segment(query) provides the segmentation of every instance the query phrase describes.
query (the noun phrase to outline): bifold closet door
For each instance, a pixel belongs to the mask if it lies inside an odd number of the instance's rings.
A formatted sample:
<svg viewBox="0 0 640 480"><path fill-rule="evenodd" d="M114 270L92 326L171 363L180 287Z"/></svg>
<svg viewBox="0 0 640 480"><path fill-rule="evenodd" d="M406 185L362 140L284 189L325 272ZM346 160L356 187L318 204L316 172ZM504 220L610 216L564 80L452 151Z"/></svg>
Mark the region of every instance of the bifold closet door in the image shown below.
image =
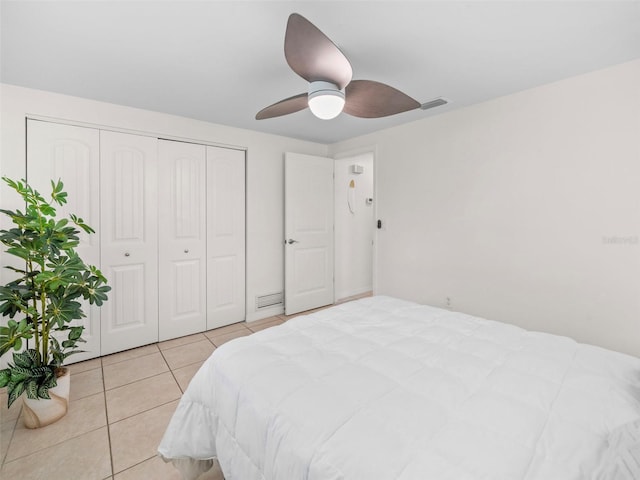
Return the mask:
<svg viewBox="0 0 640 480"><path fill-rule="evenodd" d="M207 329L211 329L245 320L245 151L208 146L207 151L207 323Z"/></svg>
<svg viewBox="0 0 640 480"><path fill-rule="evenodd" d="M27 182L48 200L51 192L51 181L63 180L64 189L68 194L68 203L62 206L56 206L58 218L68 218L69 214L76 214L97 231L90 236L82 231L79 235L80 241L76 251L86 263L100 267L100 196L99 173L99 130L34 120L27 120ZM68 357L67 364L100 356L100 309L87 301L80 299L86 318L76 321L85 326L83 337L87 343L80 345L84 352Z"/></svg>
<svg viewBox="0 0 640 480"><path fill-rule="evenodd" d="M100 131L101 236L101 269L108 279L112 289L109 300L102 307L102 355L108 354L158 341L158 279L157 156L157 138L105 131Z"/></svg>
<svg viewBox="0 0 640 480"><path fill-rule="evenodd" d="M206 327L206 198L206 146L174 141L160 140L158 144L159 186L158 206L160 231L159 240L159 275L160 279L159 310L159 340L165 340L204 331Z"/></svg>

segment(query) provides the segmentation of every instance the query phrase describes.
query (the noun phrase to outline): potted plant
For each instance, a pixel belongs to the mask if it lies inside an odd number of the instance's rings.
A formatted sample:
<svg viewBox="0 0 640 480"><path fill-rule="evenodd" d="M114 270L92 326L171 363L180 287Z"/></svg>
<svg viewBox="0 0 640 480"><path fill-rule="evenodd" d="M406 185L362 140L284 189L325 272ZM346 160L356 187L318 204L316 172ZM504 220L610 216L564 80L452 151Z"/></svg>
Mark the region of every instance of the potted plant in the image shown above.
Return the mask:
<svg viewBox="0 0 640 480"><path fill-rule="evenodd" d="M25 203L25 212L0 209L11 220L14 226L6 230L0 230L0 240L6 252L18 258L19 268L8 266L18 277L0 288L0 314L10 317L5 326L0 326L0 356L13 350L13 362L0 371L0 387L7 387L9 407L25 392L23 416L27 428L35 428L52 423L65 415L67 411L70 373L62 366L65 359L74 353L78 353L84 327L75 321L85 316L79 299L83 298L99 306L106 300L110 287L106 285L106 279L96 267L85 264L75 251L79 243L80 229L89 234L95 231L75 215L61 219L56 218L56 205L64 205L67 201L67 193L63 191L63 181L53 182L50 202L24 181L16 181L3 177L4 181L21 196Z"/></svg>

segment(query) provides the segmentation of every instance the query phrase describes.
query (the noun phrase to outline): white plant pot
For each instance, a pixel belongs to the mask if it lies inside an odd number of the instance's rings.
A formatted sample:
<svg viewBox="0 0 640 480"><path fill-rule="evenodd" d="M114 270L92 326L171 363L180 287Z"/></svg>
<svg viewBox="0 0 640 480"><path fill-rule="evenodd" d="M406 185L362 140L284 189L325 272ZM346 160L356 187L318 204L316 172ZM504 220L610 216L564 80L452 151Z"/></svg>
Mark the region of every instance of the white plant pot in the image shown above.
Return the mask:
<svg viewBox="0 0 640 480"><path fill-rule="evenodd" d="M61 418L67 413L68 407L70 387L70 369L64 368L61 376L57 377L57 386L48 390L50 399L31 399L24 397L23 417L24 425L28 428L40 428L55 422Z"/></svg>

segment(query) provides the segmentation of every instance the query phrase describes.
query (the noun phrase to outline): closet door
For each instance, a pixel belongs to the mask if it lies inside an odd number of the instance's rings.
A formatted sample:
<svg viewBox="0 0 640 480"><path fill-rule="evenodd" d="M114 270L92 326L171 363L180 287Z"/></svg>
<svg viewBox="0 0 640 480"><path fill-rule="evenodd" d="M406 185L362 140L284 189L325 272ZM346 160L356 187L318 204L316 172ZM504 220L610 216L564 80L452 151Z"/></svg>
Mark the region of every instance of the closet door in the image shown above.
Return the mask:
<svg viewBox="0 0 640 480"><path fill-rule="evenodd" d="M159 310L159 337L161 341L206 330L206 146L173 141L160 140L158 144L159 152L159 193L158 202L160 233L159 238L159 275L160 279Z"/></svg>
<svg viewBox="0 0 640 480"><path fill-rule="evenodd" d="M27 182L48 200L51 192L51 181L61 179L68 194L68 204L56 207L58 217L68 218L69 214L76 214L96 230L96 234L89 235L81 231L79 244L76 250L85 263L100 267L100 208L99 163L99 132L95 129L79 127L33 120L27 120ZM79 345L84 352L70 356L65 363L71 363L100 356L100 309L87 301L79 299L86 317L73 323L85 325L83 336L87 343Z"/></svg>
<svg viewBox="0 0 640 480"><path fill-rule="evenodd" d="M102 351L103 355L158 341L158 289L157 142L156 138L104 131L100 131L101 230L101 267L112 288L109 300L102 306Z"/></svg>
<svg viewBox="0 0 640 480"><path fill-rule="evenodd" d="M245 320L245 151L207 146L207 328L211 329Z"/></svg>

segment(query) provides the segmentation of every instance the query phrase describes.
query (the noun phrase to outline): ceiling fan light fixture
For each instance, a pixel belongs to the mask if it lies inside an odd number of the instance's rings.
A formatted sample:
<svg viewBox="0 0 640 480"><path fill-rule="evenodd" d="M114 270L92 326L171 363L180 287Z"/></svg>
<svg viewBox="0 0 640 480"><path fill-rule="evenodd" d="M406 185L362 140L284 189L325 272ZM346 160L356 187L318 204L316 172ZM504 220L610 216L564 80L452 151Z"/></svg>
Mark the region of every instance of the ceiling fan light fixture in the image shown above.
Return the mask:
<svg viewBox="0 0 640 480"><path fill-rule="evenodd" d="M312 113L318 118L325 120L333 119L341 113L345 104L345 96L344 91L340 90L335 84L323 81L315 81L309 83L308 105Z"/></svg>

